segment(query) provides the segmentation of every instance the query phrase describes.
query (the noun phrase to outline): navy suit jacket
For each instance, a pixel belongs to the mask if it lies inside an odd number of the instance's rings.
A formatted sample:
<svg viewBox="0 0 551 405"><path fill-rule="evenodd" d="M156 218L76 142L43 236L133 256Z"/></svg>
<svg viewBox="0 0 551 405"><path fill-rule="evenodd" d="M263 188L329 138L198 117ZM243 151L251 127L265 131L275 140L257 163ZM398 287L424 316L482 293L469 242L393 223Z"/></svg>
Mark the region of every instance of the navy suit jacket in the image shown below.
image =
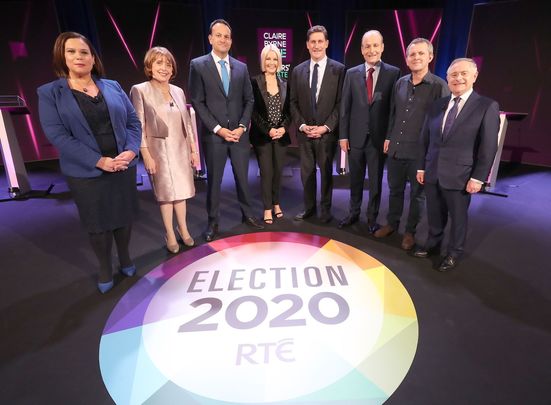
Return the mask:
<svg viewBox="0 0 551 405"><path fill-rule="evenodd" d="M101 176L102 171L95 166L102 156L95 138L65 78L61 78L41 86L37 90L39 101L39 116L42 127L47 138L58 150L60 154L60 168L64 174L73 177L88 178ZM93 78L96 84L102 94L107 105L119 153L129 149L138 155L141 139L141 124L128 97L116 81ZM135 158L129 166L137 164Z"/></svg>
<svg viewBox="0 0 551 405"><path fill-rule="evenodd" d="M190 64L189 87L189 92L192 105L204 125L203 141L211 143L223 143L224 139L212 132L217 125L232 130L242 125L248 128L250 123L254 99L247 66L243 63L229 56L230 78L229 95L225 94L220 76L211 53L200 57L193 59ZM244 147L250 147L248 129L241 137L237 145Z"/></svg>
<svg viewBox="0 0 551 405"><path fill-rule="evenodd" d="M398 68L381 61L376 85L373 94L373 100L370 105L367 98L365 62L348 70L345 77L340 110L340 139L349 139L350 147L357 148L364 148L369 135L376 148L382 150L384 141L387 135L390 111L390 105L393 87L400 76L400 72Z"/></svg>
<svg viewBox="0 0 551 405"><path fill-rule="evenodd" d="M418 170L425 170L424 181L433 184L438 183L442 188L454 190L464 190L470 178L486 181L496 154L499 128L499 106L497 102L473 92L457 116L446 139L442 140L442 127L444 115L451 97L442 98L435 101L428 110L421 135L421 148L418 163Z"/></svg>
<svg viewBox="0 0 551 405"><path fill-rule="evenodd" d="M333 135L338 133L338 119L345 68L343 64L328 58L327 63L318 96L316 107L316 114L314 117L312 105L310 87L310 59L300 64L293 69L291 78L290 93L291 113L294 121L298 129L301 124L322 126L325 125L331 129L331 133L323 136L322 139L333 139ZM302 132L298 131L298 141L304 141L308 138Z"/></svg>

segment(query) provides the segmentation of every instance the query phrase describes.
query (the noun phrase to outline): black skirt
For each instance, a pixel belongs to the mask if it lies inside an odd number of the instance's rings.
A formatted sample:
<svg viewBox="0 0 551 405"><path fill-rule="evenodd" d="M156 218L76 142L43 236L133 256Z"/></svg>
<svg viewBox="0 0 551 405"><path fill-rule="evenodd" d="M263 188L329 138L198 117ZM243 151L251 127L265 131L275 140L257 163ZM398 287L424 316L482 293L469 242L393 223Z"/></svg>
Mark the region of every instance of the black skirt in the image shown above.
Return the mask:
<svg viewBox="0 0 551 405"><path fill-rule="evenodd" d="M137 216L139 209L136 182L136 165L124 171L110 173L106 172L98 177L90 178L77 178L67 176L67 182L72 195L78 209L81 222L84 228L90 233L96 233L109 231L130 225Z"/></svg>

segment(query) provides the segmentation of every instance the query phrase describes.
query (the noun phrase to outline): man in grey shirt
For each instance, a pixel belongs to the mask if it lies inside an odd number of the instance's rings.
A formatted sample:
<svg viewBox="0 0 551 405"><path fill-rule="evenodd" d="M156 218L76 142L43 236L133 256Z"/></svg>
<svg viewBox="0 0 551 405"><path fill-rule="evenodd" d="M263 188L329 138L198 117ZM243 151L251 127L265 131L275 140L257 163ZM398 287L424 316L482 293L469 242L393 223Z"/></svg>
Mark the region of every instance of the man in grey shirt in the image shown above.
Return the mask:
<svg viewBox="0 0 551 405"><path fill-rule="evenodd" d="M422 206L424 199L423 186L416 181L416 161L418 157L420 134L428 106L435 100L450 94L447 84L443 79L429 72L429 64L433 58L433 46L429 40L422 38L416 38L408 46L406 53L406 62L411 72L398 80L395 85L391 102L391 112L388 135L384 143L384 152L388 154L387 167L387 178L390 191L389 200L389 211L387 217L387 224L376 231L373 236L380 238L388 236L398 229L404 205L404 193L407 182L410 182L410 193L409 212L401 247L405 250L411 250L415 244L414 237L417 225L420 219Z"/></svg>

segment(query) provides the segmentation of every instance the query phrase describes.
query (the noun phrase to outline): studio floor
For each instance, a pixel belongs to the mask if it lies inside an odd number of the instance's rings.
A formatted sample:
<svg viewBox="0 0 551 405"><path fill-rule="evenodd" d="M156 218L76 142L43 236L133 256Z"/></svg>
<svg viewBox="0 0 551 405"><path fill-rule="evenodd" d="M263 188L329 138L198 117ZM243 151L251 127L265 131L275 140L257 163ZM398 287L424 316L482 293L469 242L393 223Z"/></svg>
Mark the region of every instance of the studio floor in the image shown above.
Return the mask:
<svg viewBox="0 0 551 405"><path fill-rule="evenodd" d="M402 383L388 400L386 404L550 404L551 398L551 169L502 164L496 189L507 198L486 194L477 195L472 199L466 255L458 268L444 274L434 271L432 260L412 258L400 249L400 235L377 241L368 235L364 214L361 223L345 229L337 229L338 220L348 214L348 176L335 176L332 223L324 224L315 219L299 222L292 219L302 208L302 190L298 160L293 150L289 152L289 164L283 181L281 205L286 215L263 231L306 233L330 238L354 247L377 259L395 274L411 296L419 325L419 340L413 363ZM0 402L6 404L113 404L100 373L98 353L102 332L113 308L127 292L153 269L174 257L165 250L161 218L147 179L139 186L140 218L134 225L130 248L139 272L135 278L116 278L116 287L106 295L97 293L95 260L62 176L55 161L27 164L32 188L45 189L54 184L51 194L45 198L0 202ZM220 238L255 232L240 222L241 217L229 164L224 177L221 207ZM188 226L198 245L205 243L201 236L207 221L205 206L206 183L198 179L196 197L188 201ZM251 157L249 179L258 218L262 213L256 160ZM388 205L386 181L379 222L384 223ZM417 239L422 242L426 235L426 218L418 228ZM7 190L5 175L0 171L0 191Z"/></svg>

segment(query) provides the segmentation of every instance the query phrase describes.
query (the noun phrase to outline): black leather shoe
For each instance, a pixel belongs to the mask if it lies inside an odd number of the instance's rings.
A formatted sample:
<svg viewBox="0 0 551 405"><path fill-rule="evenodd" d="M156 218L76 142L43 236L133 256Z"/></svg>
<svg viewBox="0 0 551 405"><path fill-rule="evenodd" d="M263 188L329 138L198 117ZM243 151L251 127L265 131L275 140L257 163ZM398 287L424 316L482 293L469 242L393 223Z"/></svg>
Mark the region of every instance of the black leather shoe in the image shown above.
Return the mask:
<svg viewBox="0 0 551 405"><path fill-rule="evenodd" d="M294 217L294 220L299 221L305 220L306 219L314 215L315 215L315 210L305 210L298 214Z"/></svg>
<svg viewBox="0 0 551 405"><path fill-rule="evenodd" d="M380 225L377 223L369 223L368 221L368 230L369 234L373 235L376 231L380 229Z"/></svg>
<svg viewBox="0 0 551 405"><path fill-rule="evenodd" d="M349 226L359 221L359 216L357 215L349 215L349 216L341 220L338 225L338 228L341 228Z"/></svg>
<svg viewBox="0 0 551 405"><path fill-rule="evenodd" d="M247 218L243 218L243 223L253 228L260 230L264 229L264 226L257 221L254 217L245 217Z"/></svg>
<svg viewBox="0 0 551 405"><path fill-rule="evenodd" d="M323 223L329 223L333 218L332 214L329 212L322 212L319 218L319 220Z"/></svg>
<svg viewBox="0 0 551 405"><path fill-rule="evenodd" d="M213 223L208 225L207 228L204 233L204 237L207 242L213 241L218 232L218 224Z"/></svg>
<svg viewBox="0 0 551 405"><path fill-rule="evenodd" d="M438 247L429 248L419 247L419 246L414 248L411 254L415 257L420 258L427 258L434 255L439 253L440 248Z"/></svg>
<svg viewBox="0 0 551 405"><path fill-rule="evenodd" d="M437 269L437 271L442 272L446 272L451 270L456 267L458 263L458 259L452 256L448 255L449 256L446 256Z"/></svg>

